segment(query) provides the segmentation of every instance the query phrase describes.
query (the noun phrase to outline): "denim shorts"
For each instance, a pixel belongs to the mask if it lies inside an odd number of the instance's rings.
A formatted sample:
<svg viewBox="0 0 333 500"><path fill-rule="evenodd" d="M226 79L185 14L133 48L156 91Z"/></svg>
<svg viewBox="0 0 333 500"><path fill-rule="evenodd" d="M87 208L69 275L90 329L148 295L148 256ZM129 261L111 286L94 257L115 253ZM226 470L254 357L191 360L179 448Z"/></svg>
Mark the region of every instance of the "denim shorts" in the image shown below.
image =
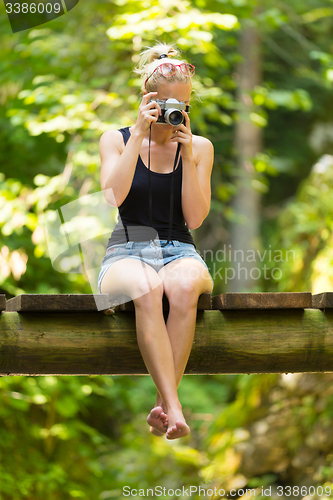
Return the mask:
<svg viewBox="0 0 333 500"><path fill-rule="evenodd" d="M106 254L101 263L101 268L98 279L98 289L100 293L101 282L110 265L124 258L135 258L151 266L157 272L167 264L177 259L184 258L193 258L201 262L206 268L211 278L214 287L214 283L209 271L208 267L193 245L188 243L179 242L178 240L172 240L164 247L157 245L152 241L135 242L131 241L123 244L118 244L111 246L106 250ZM159 240L159 243L165 244L168 240Z"/></svg>

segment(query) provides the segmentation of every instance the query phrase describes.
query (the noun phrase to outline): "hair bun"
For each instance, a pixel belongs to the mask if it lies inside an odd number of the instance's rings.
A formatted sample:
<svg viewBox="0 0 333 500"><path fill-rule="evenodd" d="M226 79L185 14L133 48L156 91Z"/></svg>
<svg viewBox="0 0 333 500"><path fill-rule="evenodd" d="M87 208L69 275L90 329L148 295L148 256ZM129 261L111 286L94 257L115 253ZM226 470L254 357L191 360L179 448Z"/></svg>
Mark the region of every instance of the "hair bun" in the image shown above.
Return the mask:
<svg viewBox="0 0 333 500"><path fill-rule="evenodd" d="M177 57L179 54L179 52L172 44L158 43L153 46L154 47L149 47L140 54L140 57L138 67L139 70L143 70L147 66L148 66L155 61L161 58L161 56L166 57Z"/></svg>
<svg viewBox="0 0 333 500"><path fill-rule="evenodd" d="M153 47L148 47L142 52L141 52L137 67L134 69L134 73L138 74L145 83L146 78L160 65L160 60L164 58L173 58L181 63L186 63L187 61L180 57L180 51L173 44L161 43L156 43ZM152 92L156 90L158 81L165 81L165 77L158 72L155 72L147 82L148 87L143 82L142 91ZM177 71L175 75L167 80L170 81L177 81L186 82L190 80L180 71Z"/></svg>

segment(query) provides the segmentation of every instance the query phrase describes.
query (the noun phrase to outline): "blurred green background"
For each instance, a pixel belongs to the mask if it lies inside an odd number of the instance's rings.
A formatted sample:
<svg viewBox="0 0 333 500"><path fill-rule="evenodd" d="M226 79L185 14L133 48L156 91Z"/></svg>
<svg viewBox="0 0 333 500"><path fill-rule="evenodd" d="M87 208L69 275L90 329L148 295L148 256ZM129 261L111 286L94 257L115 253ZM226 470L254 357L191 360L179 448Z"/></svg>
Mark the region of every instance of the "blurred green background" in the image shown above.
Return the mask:
<svg viewBox="0 0 333 500"><path fill-rule="evenodd" d="M239 157L239 126L256 133L255 154L246 160L250 166L249 197L260 201L253 222L259 230L259 248L294 252L294 259L274 261L266 256L261 264L281 269L278 279L260 277L251 289L255 291L308 291L315 293L333 290L333 132L332 109L333 56L332 28L333 2L312 0L267 1L226 0L166 1L134 0L99 1L83 0L68 14L39 27L13 34L2 3L0 7L0 292L10 298L22 293L93 293L86 275L54 271L47 249L45 222L51 212L82 196L100 191L99 137L106 130L134 124L140 99L140 82L131 72L142 49L156 41L176 43L188 61L196 65L195 88L190 117L192 132L209 138L215 147L211 211L203 225L192 233L200 252L211 251L206 260L215 280L214 294L228 291L227 283L216 270L228 265L215 259L216 251L233 242L234 235L243 229L238 212L236 179L244 166ZM254 488L258 497L262 486L273 486L271 498L279 498L274 487L293 485L293 496L303 498L309 494L309 486L323 485L327 494L333 479L332 374L253 375L185 376L178 391L192 431L188 438L171 442L150 435L145 419L154 402L154 385L149 377L1 377L0 382L0 500L85 498L91 500L123 498L122 487L146 488L158 485L176 489L191 485L225 488ZM259 67L252 67L255 84L242 102L241 68L252 46L243 42L250 32L254 50L261 55ZM317 489L314 498L323 497ZM248 112L244 119L244 102Z"/></svg>

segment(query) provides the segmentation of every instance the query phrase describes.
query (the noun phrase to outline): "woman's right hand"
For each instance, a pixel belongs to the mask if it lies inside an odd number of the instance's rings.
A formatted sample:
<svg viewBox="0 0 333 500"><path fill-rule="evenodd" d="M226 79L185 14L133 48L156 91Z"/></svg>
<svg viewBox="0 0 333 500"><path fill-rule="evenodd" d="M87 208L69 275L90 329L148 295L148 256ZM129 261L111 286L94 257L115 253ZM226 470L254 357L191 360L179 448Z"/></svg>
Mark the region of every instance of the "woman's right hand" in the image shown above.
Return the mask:
<svg viewBox="0 0 333 500"><path fill-rule="evenodd" d="M145 135L151 124L156 122L158 118L161 113L161 109L156 101L149 102L154 98L158 92L151 92L144 95L141 103L139 107L139 111L137 121L134 127L140 135Z"/></svg>

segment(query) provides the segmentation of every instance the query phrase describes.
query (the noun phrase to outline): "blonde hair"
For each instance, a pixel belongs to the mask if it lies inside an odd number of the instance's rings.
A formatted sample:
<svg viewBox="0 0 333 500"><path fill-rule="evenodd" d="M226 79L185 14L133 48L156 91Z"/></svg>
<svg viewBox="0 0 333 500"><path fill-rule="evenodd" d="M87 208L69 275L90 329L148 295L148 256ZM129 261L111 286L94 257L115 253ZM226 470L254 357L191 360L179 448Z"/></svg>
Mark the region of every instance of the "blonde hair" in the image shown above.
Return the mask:
<svg viewBox="0 0 333 500"><path fill-rule="evenodd" d="M189 62L179 57L181 52L172 44L158 43L152 47L149 47L140 54L140 59L138 64L134 71L137 74L143 79L141 90L149 92L157 91L158 84L168 82L172 83L175 82L187 83L191 80L178 69L172 77L164 77L159 71L153 72L157 66L164 62L167 62L167 58L158 59L163 53L169 57L175 57L174 61L180 63L187 63ZM145 87L144 83L147 77L152 74L152 75L147 82Z"/></svg>

